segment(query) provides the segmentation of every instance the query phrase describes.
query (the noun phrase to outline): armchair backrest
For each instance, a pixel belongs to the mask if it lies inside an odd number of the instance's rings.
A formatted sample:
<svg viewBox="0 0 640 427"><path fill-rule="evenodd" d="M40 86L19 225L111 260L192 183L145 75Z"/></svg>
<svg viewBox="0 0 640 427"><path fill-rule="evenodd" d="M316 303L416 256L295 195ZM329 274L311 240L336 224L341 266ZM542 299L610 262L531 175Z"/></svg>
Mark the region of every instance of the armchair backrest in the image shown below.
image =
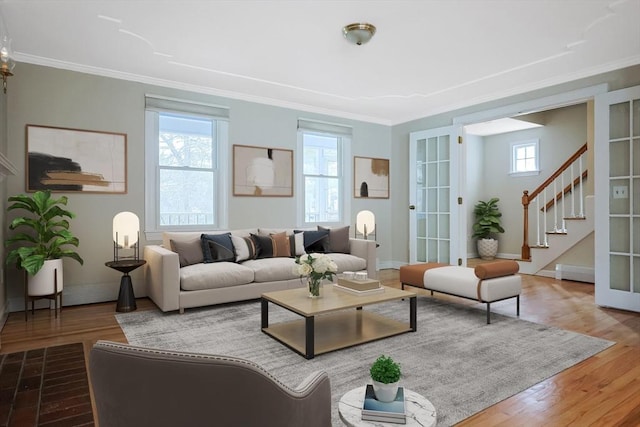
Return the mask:
<svg viewBox="0 0 640 427"><path fill-rule="evenodd" d="M325 427L331 425L331 395L329 378L325 372L313 373L295 389L288 387L255 363L238 358L150 349L103 341L98 341L90 352L90 377L98 414L98 419L100 427L123 426L274 426L312 426Z"/></svg>

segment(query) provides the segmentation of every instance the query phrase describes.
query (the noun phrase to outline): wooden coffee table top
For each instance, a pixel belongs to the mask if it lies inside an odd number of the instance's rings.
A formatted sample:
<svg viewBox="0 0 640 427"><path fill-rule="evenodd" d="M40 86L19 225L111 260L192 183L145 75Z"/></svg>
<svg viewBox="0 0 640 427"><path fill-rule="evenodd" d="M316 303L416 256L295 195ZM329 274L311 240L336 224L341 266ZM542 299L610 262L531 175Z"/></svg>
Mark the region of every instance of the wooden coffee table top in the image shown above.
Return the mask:
<svg viewBox="0 0 640 427"><path fill-rule="evenodd" d="M280 291L269 292L262 294L263 298L298 314L307 317L345 309L361 307L367 305L406 298L415 297L416 293L389 287L384 287L384 292L367 295L356 295L335 289L332 284L324 284L320 298L308 298L308 290L306 287Z"/></svg>

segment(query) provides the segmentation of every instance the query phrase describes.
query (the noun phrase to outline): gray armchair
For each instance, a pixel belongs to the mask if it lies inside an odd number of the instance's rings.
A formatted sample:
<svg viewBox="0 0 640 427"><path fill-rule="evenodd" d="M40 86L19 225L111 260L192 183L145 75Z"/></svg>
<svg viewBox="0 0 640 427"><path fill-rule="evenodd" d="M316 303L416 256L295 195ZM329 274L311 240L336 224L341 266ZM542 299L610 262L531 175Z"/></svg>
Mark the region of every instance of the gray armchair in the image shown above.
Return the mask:
<svg viewBox="0 0 640 427"><path fill-rule="evenodd" d="M149 349L99 340L92 348L89 361L90 377L95 399L100 427L127 426L172 426L231 426L326 427L331 425L331 395L329 378L325 372L317 372L310 375L295 389L289 388L255 363L246 360L230 357Z"/></svg>

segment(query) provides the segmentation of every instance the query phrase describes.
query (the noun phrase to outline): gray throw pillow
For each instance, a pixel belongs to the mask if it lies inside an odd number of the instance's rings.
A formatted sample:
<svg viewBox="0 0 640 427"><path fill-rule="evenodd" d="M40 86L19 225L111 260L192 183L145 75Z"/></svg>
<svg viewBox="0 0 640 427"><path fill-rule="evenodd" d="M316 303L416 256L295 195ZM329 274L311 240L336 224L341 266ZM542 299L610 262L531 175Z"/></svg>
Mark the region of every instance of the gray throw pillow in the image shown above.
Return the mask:
<svg viewBox="0 0 640 427"><path fill-rule="evenodd" d="M337 228L326 228L322 226L318 226L318 230L329 230L329 248L330 252L337 253L350 253L349 236L349 230L350 226L346 226Z"/></svg>
<svg viewBox="0 0 640 427"><path fill-rule="evenodd" d="M225 261L235 262L236 256L231 238L231 233L224 233L222 234L202 234L201 237L202 250L204 257L204 263L222 262Z"/></svg>
<svg viewBox="0 0 640 427"><path fill-rule="evenodd" d="M179 259L180 267L201 263L204 261L203 253L200 239L194 239L189 241L178 241L170 240L171 251L178 253Z"/></svg>

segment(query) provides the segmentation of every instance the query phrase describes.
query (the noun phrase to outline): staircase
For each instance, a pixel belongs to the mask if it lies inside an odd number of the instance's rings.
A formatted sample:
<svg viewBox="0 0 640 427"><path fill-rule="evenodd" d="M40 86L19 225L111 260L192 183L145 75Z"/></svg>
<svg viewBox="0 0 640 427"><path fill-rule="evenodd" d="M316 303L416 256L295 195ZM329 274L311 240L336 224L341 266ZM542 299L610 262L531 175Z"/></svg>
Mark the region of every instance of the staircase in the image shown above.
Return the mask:
<svg viewBox="0 0 640 427"><path fill-rule="evenodd" d="M584 180L588 178L588 172L584 166L584 159L588 144L585 144L575 153L541 185L531 193L525 189L522 199L524 216L523 241L520 264L520 272L527 274L535 274L590 234L594 229L594 196L583 197ZM534 207L531 222L529 216L529 207ZM547 197L547 192L551 192L551 198Z"/></svg>

